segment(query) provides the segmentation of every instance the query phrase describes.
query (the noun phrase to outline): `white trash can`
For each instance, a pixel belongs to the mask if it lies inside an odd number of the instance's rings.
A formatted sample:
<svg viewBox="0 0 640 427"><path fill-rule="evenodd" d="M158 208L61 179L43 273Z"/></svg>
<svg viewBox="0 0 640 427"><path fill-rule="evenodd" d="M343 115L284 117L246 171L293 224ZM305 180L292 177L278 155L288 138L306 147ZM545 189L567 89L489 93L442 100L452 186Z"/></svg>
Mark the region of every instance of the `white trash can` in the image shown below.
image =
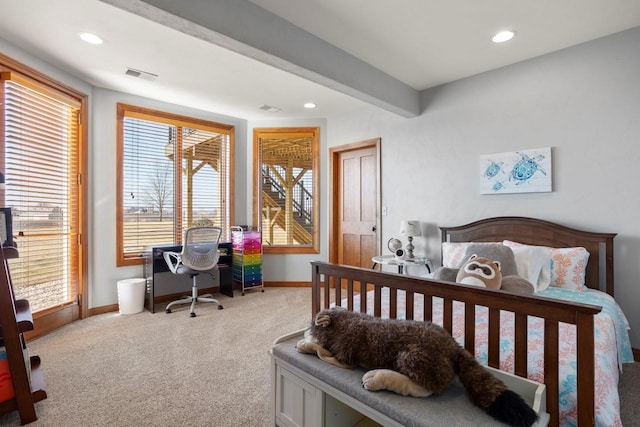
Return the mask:
<svg viewBox="0 0 640 427"><path fill-rule="evenodd" d="M143 311L144 307L145 290L146 281L142 278L134 278L130 279L125 279L117 282L118 295L119 313L122 314L135 314Z"/></svg>

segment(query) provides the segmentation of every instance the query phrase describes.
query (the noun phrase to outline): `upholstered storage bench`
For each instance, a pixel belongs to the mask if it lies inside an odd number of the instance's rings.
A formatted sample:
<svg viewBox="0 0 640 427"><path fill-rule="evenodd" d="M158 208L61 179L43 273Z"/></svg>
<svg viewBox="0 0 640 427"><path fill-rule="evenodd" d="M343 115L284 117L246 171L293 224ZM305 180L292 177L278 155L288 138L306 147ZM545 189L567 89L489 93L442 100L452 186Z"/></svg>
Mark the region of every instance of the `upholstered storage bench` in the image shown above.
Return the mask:
<svg viewBox="0 0 640 427"><path fill-rule="evenodd" d="M462 385L456 381L444 394L424 398L404 397L388 391L370 392L362 387L361 378L365 371L358 369L344 369L325 363L313 355L298 353L294 346L303 336L303 332L299 331L279 338L271 348L271 383L273 424L282 427L294 427L393 426L423 427L430 426L497 426L496 421L470 402ZM548 416L545 412L545 385L498 371L491 370L511 388L518 393L541 415L537 426L547 426Z"/></svg>

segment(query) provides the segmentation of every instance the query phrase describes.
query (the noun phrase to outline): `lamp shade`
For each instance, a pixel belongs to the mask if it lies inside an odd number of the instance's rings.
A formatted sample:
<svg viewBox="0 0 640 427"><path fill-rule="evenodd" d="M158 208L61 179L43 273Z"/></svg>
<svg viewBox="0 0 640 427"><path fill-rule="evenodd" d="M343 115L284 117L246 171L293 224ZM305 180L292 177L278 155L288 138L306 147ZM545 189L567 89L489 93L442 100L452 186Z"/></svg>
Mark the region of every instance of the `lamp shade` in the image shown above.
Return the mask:
<svg viewBox="0 0 640 427"><path fill-rule="evenodd" d="M420 222L416 220L402 220L400 230L400 235L409 236L407 237L419 236L421 235Z"/></svg>

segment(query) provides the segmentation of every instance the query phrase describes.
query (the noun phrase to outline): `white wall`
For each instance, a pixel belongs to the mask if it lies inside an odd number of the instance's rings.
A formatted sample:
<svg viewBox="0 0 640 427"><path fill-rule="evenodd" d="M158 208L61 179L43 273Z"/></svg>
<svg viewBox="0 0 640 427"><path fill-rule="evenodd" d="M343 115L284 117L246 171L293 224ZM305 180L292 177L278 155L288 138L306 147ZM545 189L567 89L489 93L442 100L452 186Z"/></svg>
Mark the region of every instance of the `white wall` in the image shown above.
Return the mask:
<svg viewBox="0 0 640 427"><path fill-rule="evenodd" d="M415 239L416 251L440 260L438 226L460 225L489 216L516 215L536 217L591 231L619 233L615 240L615 285L616 297L630 321L633 347L640 348L640 250L638 171L640 167L640 59L637 48L640 44L640 27L625 32L423 92L424 113L415 119L403 119L375 109L328 118L328 135L329 147L376 137L382 138L382 200L389 214L382 218L382 242L397 236L400 219L416 219L428 223L428 236ZM479 195L479 155L553 146L553 192L503 195Z"/></svg>
<svg viewBox="0 0 640 427"><path fill-rule="evenodd" d="M84 94L89 95L89 103L91 100L91 96L93 87L89 84L65 72L30 54L1 38L0 39L0 53L12 59L30 67L53 79L70 87Z"/></svg>

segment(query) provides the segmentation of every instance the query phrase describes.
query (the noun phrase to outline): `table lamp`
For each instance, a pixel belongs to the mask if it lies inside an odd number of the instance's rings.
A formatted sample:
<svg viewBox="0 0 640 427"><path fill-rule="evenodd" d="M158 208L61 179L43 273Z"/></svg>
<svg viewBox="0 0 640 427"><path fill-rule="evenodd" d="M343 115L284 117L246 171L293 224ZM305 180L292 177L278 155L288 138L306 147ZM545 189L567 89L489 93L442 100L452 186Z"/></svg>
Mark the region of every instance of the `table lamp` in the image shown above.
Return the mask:
<svg viewBox="0 0 640 427"><path fill-rule="evenodd" d="M414 257L413 251L414 247L412 243L413 237L421 235L420 222L416 220L403 220L401 222L400 235L408 236L408 243L406 247L407 251L407 259L413 259Z"/></svg>

